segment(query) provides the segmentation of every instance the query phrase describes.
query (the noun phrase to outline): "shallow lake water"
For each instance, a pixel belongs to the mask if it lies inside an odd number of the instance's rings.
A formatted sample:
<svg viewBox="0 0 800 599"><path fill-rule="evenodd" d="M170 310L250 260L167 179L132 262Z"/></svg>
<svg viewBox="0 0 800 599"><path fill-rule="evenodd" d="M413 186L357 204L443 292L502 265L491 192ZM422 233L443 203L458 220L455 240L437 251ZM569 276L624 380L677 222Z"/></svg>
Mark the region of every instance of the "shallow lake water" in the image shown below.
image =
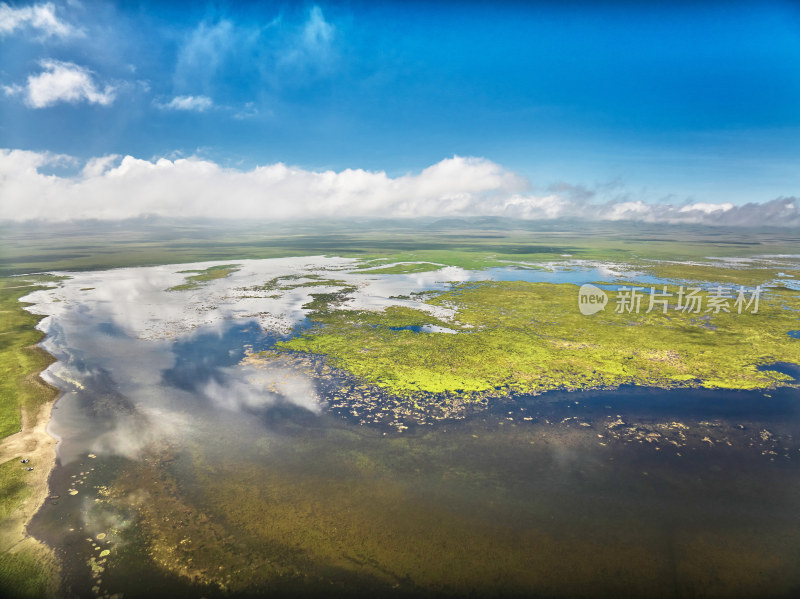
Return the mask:
<svg viewBox="0 0 800 599"><path fill-rule="evenodd" d="M416 305L409 293L480 278L472 272L455 269L409 275L352 274L354 261L335 257L244 261L237 273L189 291L166 291L184 280L178 271L210 264L143 268L74 274L59 287L28 296L47 336L44 347L59 359L45 375L64 391L53 411L50 432L59 439L57 465L51 477L51 495L30 526L31 533L53 546L64 564L62 593L67 597L244 596L274 593L392 595L654 596L797 596L800 579L800 397L795 389L760 392L624 388L612 391L558 392L497 402L466 418L396 431L366 425L342 411L330 410L328 392L310 370L320 365L254 367L242 361L248 351L262 350L308 326L302 305L325 286L258 289L274 277L316 275L358 286L352 306ZM595 272L588 271L576 284L596 281ZM790 364L781 370L796 377Z"/></svg>

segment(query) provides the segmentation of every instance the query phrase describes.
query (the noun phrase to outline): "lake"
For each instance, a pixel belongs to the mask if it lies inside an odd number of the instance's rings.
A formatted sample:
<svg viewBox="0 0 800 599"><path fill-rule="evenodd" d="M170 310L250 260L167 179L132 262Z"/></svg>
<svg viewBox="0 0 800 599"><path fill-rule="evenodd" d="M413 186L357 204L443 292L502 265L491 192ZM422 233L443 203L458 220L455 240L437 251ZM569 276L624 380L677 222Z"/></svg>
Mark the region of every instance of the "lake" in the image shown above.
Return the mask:
<svg viewBox="0 0 800 599"><path fill-rule="evenodd" d="M332 280L357 287L351 307L413 306L447 318L446 309L423 305L410 294L473 280L513 280L514 270L470 271L452 268L410 275L358 274L351 259L312 257L239 262L239 272L188 291L167 291L185 280L181 270L205 268L213 263L74 273L58 287L28 296L47 336L42 346L59 359L44 375L64 392L55 405L49 430L59 441L57 463L51 477L51 495L30 526L31 533L54 547L64 565L62 594L69 597L246 596L271 593L376 595L534 595L558 597L796 596L800 583L800 426L797 389L752 391L627 389L553 393L492 401L487 409L401 429L365 425L355 409L335 399L344 376L319 361L284 361L258 369L245 358L307 327L303 305L326 285L278 290L264 283L279 277L298 283ZM566 269L563 282L547 271L519 270L519 279L580 284L604 279L598 268Z"/></svg>

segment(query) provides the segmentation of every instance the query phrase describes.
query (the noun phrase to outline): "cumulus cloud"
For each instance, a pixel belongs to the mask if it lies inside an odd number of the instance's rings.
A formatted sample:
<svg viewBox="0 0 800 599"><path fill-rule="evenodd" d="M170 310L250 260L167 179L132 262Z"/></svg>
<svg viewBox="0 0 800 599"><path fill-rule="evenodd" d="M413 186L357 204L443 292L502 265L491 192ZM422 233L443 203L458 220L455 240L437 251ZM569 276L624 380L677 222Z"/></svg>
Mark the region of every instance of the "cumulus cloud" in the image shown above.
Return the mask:
<svg viewBox="0 0 800 599"><path fill-rule="evenodd" d="M92 158L87 161L81 171L82 178L89 179L100 176L117 161L121 157L118 155L110 155L106 156Z"/></svg>
<svg viewBox="0 0 800 599"><path fill-rule="evenodd" d="M49 59L40 61L40 66L45 70L37 75L30 75L25 86L16 85L4 86L4 92L8 95L24 95L26 104L33 108L45 108L61 102L76 103L85 101L91 104L98 104L104 106L110 105L115 97L115 90L114 86L106 85L101 92L93 78L93 74L90 70L73 63Z"/></svg>
<svg viewBox="0 0 800 599"><path fill-rule="evenodd" d="M201 95L195 96L188 95L184 96L175 96L170 102L163 104L156 104L160 108L170 110L188 111L203 112L213 106L213 101L209 97Z"/></svg>
<svg viewBox="0 0 800 599"><path fill-rule="evenodd" d="M46 175L39 171L57 159L49 154L18 150L0 150L0 219L18 220L122 219L143 216L267 219L373 217L398 217L491 215L525 219L573 218L732 225L800 225L800 199L791 197L737 206L727 203L651 203L619 197L605 198L602 193L564 184L552 187L545 194L534 193L529 180L487 159L453 156L416 173L390 177L385 172L350 169L339 171L311 171L279 163L243 170L224 168L214 162L194 157L187 158L143 160L130 156L97 158L87 161L79 175L73 177Z"/></svg>
<svg viewBox="0 0 800 599"><path fill-rule="evenodd" d="M0 37L28 27L34 29L49 37L65 37L77 35L81 35L81 31L62 21L55 15L55 7L52 3L38 4L31 6L16 8L10 6L6 3L0 3Z"/></svg>

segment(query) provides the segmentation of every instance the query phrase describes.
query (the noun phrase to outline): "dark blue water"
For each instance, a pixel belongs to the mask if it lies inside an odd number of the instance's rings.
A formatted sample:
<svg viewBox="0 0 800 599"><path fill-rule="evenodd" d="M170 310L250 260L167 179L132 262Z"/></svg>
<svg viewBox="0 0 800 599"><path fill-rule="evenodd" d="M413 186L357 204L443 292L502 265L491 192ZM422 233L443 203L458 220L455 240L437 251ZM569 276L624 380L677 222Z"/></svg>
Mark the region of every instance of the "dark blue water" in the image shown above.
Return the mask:
<svg viewBox="0 0 800 599"><path fill-rule="evenodd" d="M757 370L764 371L774 371L793 377L795 381L800 381L800 365L784 362L775 363L759 366Z"/></svg>
<svg viewBox="0 0 800 599"><path fill-rule="evenodd" d="M176 363L171 369L163 371L163 384L194 392L213 379L222 385L227 378L222 374L222 369L236 365L244 358L247 348L254 352L271 349L278 341L286 340L301 334L313 325L311 319L305 318L287 335L265 333L255 321L229 323L223 331L199 329L193 334L175 343L173 347Z"/></svg>
<svg viewBox="0 0 800 599"><path fill-rule="evenodd" d="M561 413L565 410L583 414L590 419L614 413L624 414L630 418L644 418L652 420L722 420L730 422L773 421L800 424L800 391L794 388L780 388L767 391L727 390L694 388L684 389L658 389L628 385L622 385L617 390L555 391L535 396L521 396L507 402L499 402L490 408L490 412L500 414L511 404L517 408L540 409ZM786 363L758 368L762 370L773 370L796 377L800 376L800 366Z"/></svg>

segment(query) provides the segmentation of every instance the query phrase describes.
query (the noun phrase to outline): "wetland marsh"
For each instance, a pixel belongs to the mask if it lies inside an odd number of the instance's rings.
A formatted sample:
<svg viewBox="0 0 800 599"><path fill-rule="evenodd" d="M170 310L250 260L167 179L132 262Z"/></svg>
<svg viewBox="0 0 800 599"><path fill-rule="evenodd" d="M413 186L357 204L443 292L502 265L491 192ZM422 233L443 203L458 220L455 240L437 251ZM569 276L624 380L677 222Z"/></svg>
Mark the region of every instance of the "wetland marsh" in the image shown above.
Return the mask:
<svg viewBox="0 0 800 599"><path fill-rule="evenodd" d="M23 298L42 316L43 347L57 358L44 377L62 390L48 429L60 444L49 496L29 530L54 548L64 567L61 592L64 596L247 596L271 593L435 595L646 596L790 596L800 585L795 566L800 555L798 378L800 346L787 332L797 327L797 296L775 273L796 273L792 257L762 265L765 291L757 314L615 314L611 309L589 318L577 312L577 285L596 282L612 293L627 285L677 285L682 278L661 278L640 265L563 259L558 264L472 269L455 266L419 271L412 261L385 262L377 269L356 258L312 256L63 273L70 278Z"/></svg>

